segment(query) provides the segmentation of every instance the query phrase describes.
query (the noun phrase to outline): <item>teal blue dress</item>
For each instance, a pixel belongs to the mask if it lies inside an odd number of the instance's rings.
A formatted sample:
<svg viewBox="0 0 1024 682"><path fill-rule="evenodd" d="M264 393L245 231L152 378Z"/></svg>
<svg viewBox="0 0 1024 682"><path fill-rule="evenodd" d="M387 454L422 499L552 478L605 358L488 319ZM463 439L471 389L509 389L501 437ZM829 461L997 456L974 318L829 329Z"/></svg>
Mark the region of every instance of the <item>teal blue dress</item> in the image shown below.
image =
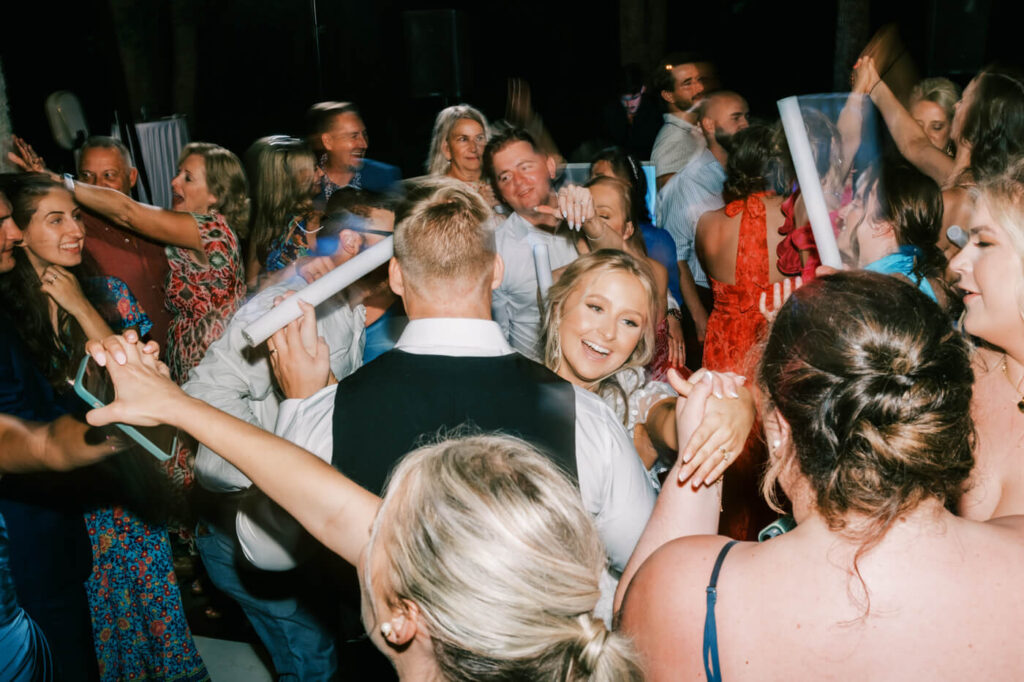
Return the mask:
<svg viewBox="0 0 1024 682"><path fill-rule="evenodd" d="M931 285L926 278L917 274L914 270L915 264L922 257L922 252L919 247L911 245L903 245L895 252L867 265L863 269L870 271L891 275L900 274L905 276L933 301L938 301Z"/></svg>

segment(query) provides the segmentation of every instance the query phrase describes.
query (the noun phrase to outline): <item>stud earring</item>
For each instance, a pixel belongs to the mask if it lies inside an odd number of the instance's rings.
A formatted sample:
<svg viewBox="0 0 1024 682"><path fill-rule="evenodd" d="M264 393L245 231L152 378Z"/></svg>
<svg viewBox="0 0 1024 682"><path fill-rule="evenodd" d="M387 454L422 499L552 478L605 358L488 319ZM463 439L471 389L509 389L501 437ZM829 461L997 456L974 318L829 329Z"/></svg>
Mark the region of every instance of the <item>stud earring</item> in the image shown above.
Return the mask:
<svg viewBox="0 0 1024 682"><path fill-rule="evenodd" d="M776 439L772 441L772 449L777 449L780 447L781 443L780 439Z"/></svg>
<svg viewBox="0 0 1024 682"><path fill-rule="evenodd" d="M393 625L389 622L385 622L381 624L380 629L382 636L386 639L391 635L393 631Z"/></svg>

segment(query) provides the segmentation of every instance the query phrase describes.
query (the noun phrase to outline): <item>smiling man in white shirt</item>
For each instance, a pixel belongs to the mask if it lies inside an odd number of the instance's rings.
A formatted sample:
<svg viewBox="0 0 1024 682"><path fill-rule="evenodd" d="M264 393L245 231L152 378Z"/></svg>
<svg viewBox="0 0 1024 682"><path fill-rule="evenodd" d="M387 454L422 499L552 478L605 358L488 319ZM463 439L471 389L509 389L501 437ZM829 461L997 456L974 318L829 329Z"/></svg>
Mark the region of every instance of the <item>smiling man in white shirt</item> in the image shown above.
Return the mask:
<svg viewBox="0 0 1024 682"><path fill-rule="evenodd" d="M504 277L493 294L492 308L494 320L499 324L506 338L515 350L534 360L540 360L541 303L533 256L533 245L540 244L546 245L552 270L567 265L579 257L574 243L576 235L570 232L556 216L536 210L538 206L556 207L558 200L552 184L555 173L555 161L539 148L530 134L520 129L511 128L492 136L484 152L484 173L491 177L500 196L515 211L496 230L496 248L504 263Z"/></svg>

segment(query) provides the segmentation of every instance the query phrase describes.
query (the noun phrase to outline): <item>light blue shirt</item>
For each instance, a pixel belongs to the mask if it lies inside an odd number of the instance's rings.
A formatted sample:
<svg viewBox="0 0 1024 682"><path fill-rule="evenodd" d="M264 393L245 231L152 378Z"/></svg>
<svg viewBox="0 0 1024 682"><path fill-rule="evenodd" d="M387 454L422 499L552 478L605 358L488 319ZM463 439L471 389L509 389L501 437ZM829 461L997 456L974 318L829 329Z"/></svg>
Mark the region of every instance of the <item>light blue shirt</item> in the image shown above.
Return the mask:
<svg viewBox="0 0 1024 682"><path fill-rule="evenodd" d="M706 212L724 207L722 192L726 176L724 169L709 149L705 149L695 159L673 177L660 191L658 205L658 223L671 234L677 246L677 260L687 262L697 286L709 287L708 279L699 262L694 247L697 221Z"/></svg>

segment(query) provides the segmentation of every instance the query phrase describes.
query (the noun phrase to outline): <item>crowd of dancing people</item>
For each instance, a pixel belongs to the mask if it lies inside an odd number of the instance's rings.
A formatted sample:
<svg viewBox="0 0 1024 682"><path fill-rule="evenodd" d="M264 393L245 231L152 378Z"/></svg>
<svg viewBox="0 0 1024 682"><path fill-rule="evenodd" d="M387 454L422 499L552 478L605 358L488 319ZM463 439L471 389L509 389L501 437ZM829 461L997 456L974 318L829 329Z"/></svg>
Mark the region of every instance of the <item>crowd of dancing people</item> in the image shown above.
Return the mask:
<svg viewBox="0 0 1024 682"><path fill-rule="evenodd" d="M594 154L587 182L571 183L554 140L531 111L495 124L466 103L439 112L421 177L402 179L396 167L370 159L366 123L351 102L320 102L294 132L260 138L241 156L213 143L193 142L181 149L170 209L134 200L137 173L127 147L112 137L91 137L78 149L75 173L60 174L18 137L10 160L21 169L0 179L0 680L209 680L182 605L179 580L226 595L240 606L281 680L392 679L412 680L948 679L1024 677L1024 590L1012 567L1024 565L1024 213L1024 76L1009 67L987 66L961 90L946 78L928 78L904 94L889 88L881 55L864 52L834 118L810 108L802 113L821 187L801 187L782 124L752 117L742 94L720 87L712 64L695 54L668 55L645 86L629 85L613 117L618 137ZM386 240L395 255L316 306L299 300L300 316L252 348L244 330L288 298ZM824 198L841 261L823 265L809 214L810 194ZM178 429L174 443L156 459L114 424ZM106 406L86 405L74 387L91 361L114 385ZM639 114L656 102L664 109L661 129ZM873 115L883 142L868 139Z"/></svg>

